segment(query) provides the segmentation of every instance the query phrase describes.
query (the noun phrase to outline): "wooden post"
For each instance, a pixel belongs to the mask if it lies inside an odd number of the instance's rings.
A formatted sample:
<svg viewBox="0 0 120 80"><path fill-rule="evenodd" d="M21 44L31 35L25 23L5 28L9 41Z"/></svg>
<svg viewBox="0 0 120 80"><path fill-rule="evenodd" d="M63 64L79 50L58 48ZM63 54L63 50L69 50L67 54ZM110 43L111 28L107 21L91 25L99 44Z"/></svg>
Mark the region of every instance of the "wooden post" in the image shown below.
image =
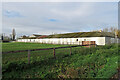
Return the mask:
<svg viewBox="0 0 120 80"><path fill-rule="evenodd" d="M89 42L89 49L90 47L90 40Z"/></svg>
<svg viewBox="0 0 120 80"><path fill-rule="evenodd" d="M72 53L71 47L70 46L70 56Z"/></svg>
<svg viewBox="0 0 120 80"><path fill-rule="evenodd" d="M96 42L94 42L96 48L97 43L96 45Z"/></svg>
<svg viewBox="0 0 120 80"><path fill-rule="evenodd" d="M53 48L53 52L54 58L56 58L55 53L55 48Z"/></svg>
<svg viewBox="0 0 120 80"><path fill-rule="evenodd" d="M30 50L28 50L28 64L30 64Z"/></svg>

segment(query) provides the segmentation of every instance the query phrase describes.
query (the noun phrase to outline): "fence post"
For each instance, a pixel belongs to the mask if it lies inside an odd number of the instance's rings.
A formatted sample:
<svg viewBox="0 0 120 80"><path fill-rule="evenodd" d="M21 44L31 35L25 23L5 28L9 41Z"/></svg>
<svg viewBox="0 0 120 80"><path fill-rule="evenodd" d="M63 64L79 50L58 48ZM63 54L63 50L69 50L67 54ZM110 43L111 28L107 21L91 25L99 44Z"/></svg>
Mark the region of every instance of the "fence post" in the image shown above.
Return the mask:
<svg viewBox="0 0 120 80"><path fill-rule="evenodd" d="M54 58L56 58L55 53L55 48L53 48L53 52Z"/></svg>
<svg viewBox="0 0 120 80"><path fill-rule="evenodd" d="M28 50L28 64L30 64L30 50Z"/></svg>
<svg viewBox="0 0 120 80"><path fill-rule="evenodd" d="M90 47L90 40L89 42L89 49Z"/></svg>
<svg viewBox="0 0 120 80"><path fill-rule="evenodd" d="M72 53L71 47L70 46L70 56Z"/></svg>

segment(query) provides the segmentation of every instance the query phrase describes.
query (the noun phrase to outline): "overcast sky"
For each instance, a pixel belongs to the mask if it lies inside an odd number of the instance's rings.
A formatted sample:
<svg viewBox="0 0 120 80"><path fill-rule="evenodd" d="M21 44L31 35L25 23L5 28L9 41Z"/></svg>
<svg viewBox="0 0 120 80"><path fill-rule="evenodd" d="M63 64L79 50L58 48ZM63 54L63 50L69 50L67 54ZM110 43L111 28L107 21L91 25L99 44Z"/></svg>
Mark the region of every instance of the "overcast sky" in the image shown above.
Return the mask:
<svg viewBox="0 0 120 80"><path fill-rule="evenodd" d="M3 33L10 34L13 28L15 29L18 36L24 35L30 35L34 33L39 34L44 34L61 33L74 32L89 31L102 29L108 27L118 27L118 3L116 2L76 2L78 3L72 2L10 2L6 2L2 4L2 22L3 30L2 28Z"/></svg>

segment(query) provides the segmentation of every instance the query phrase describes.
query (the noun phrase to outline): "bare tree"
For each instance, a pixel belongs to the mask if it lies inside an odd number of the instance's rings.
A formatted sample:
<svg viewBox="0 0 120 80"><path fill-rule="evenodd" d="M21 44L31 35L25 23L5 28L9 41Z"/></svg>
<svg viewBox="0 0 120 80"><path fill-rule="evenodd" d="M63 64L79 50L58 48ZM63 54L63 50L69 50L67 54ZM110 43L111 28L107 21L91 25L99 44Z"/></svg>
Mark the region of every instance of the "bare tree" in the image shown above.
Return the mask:
<svg viewBox="0 0 120 80"><path fill-rule="evenodd" d="M110 32L114 33L114 28L112 26L110 29Z"/></svg>
<svg viewBox="0 0 120 80"><path fill-rule="evenodd" d="M1 38L1 40L5 39L2 37L4 37L2 33Z"/></svg>
<svg viewBox="0 0 120 80"><path fill-rule="evenodd" d="M16 34L15 32L15 29L13 29L12 34L12 39L14 42Z"/></svg>
<svg viewBox="0 0 120 80"><path fill-rule="evenodd" d="M110 32L114 33L118 31L119 30L115 27L110 27Z"/></svg>
<svg viewBox="0 0 120 80"><path fill-rule="evenodd" d="M117 28L115 31L115 37L117 38L119 34L119 30Z"/></svg>
<svg viewBox="0 0 120 80"><path fill-rule="evenodd" d="M108 28L104 28L103 31L104 32L108 32L110 30Z"/></svg>

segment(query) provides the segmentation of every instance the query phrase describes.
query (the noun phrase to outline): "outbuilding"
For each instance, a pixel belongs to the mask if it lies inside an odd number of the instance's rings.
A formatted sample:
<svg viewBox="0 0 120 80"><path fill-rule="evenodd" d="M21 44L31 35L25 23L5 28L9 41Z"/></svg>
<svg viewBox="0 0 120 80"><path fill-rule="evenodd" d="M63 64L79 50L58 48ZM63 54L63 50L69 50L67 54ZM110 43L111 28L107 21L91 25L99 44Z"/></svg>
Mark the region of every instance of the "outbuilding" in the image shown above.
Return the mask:
<svg viewBox="0 0 120 80"><path fill-rule="evenodd" d="M116 39L114 35L110 33L98 32L80 32L78 33L71 33L63 34L51 35L45 38L41 39L19 39L16 41L21 42L35 42L40 43L55 44L70 44L81 45L85 44L86 40L88 44L89 41L90 42L94 43L96 45L102 45L115 43L119 43L120 41L120 39L116 37Z"/></svg>

